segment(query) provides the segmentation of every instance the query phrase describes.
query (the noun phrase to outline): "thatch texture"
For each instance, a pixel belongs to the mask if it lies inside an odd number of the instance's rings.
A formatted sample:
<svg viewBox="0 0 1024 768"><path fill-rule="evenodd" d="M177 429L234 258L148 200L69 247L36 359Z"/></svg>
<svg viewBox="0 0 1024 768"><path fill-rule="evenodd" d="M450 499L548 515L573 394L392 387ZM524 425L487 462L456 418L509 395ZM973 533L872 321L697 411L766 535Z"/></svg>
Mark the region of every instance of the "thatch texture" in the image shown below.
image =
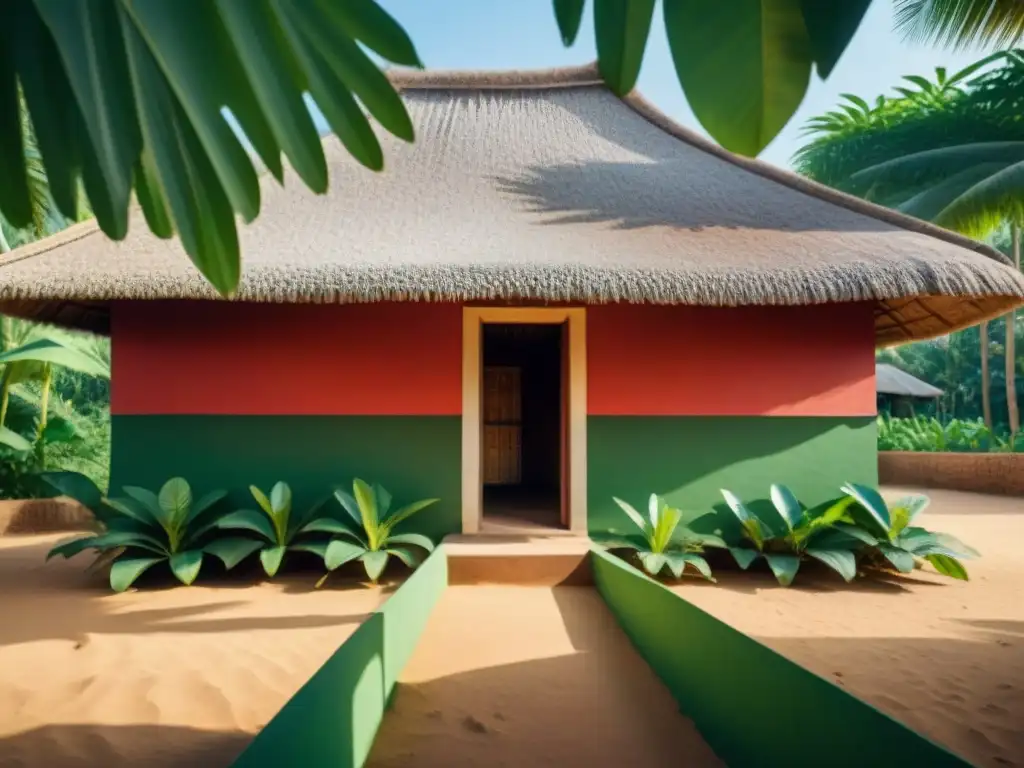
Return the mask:
<svg viewBox="0 0 1024 768"><path fill-rule="evenodd" d="M400 299L611 301L721 305L872 301L876 307L876 338L882 344L938 335L1000 313L1024 299L1024 278L1005 264L997 252L962 237L838 193L762 163L736 158L667 119L636 96L621 101L599 83L593 68L527 73L396 73L418 134L414 146L384 137L387 170L375 175L357 166L331 137L325 140L331 177L330 193L317 197L291 175L284 189L265 177L261 217L241 231L244 277L238 299L277 302L337 302ZM103 331L106 303L113 299L216 298L176 242L153 238L137 211L125 242L112 243L88 223L0 259L0 310Z"/></svg>
<svg viewBox="0 0 1024 768"><path fill-rule="evenodd" d="M878 394L917 398L936 398L944 394L942 390L915 377L889 364L876 363L876 390Z"/></svg>

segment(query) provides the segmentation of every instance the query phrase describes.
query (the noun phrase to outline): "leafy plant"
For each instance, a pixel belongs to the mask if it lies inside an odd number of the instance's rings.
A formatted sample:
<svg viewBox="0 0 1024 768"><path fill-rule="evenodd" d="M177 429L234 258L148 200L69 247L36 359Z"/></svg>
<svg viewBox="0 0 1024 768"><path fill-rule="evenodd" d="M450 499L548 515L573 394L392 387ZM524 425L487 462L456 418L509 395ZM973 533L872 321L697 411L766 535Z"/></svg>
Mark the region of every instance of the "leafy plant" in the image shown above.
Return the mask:
<svg viewBox="0 0 1024 768"><path fill-rule="evenodd" d="M1013 439L999 435L985 425L981 419L968 420L955 418L943 423L936 418L923 416L896 418L883 415L878 417L878 450L921 452L979 452L1024 450L1024 441L1020 438Z"/></svg>
<svg viewBox="0 0 1024 768"><path fill-rule="evenodd" d="M675 578L681 578L688 566L710 581L714 581L710 567L702 554L705 545L724 546L724 542L716 536L697 533L687 526L681 526L682 512L670 506L656 494L651 494L648 505L648 518L644 518L634 507L619 498L613 497L614 501L640 531L640 535L614 535L609 538L599 538L597 542L610 549L628 549L634 551L643 568L649 575L656 577L667 567Z"/></svg>
<svg viewBox="0 0 1024 768"><path fill-rule="evenodd" d="M314 532L334 532L333 520L326 517L315 517L322 504L316 505L303 515L293 514L291 489L285 482L278 482L272 488L269 497L255 486L250 486L250 491L260 510L241 509L227 514L217 521L217 528L228 530L242 530L257 534L260 539L220 539L208 545L206 551L219 557L229 569L256 550L260 550L260 557L266 576L273 577L278 572L287 551L308 551L325 558L327 545L325 541L299 540L302 535Z"/></svg>
<svg viewBox="0 0 1024 768"><path fill-rule="evenodd" d="M338 535L325 546L324 559L328 572L317 584L318 588L335 569L354 560L361 561L370 580L376 584L392 555L410 567L415 567L419 561L418 548L431 553L435 547L427 536L415 533L394 534L395 527L415 514L440 500L436 499L420 500L391 512L392 496L379 485L371 486L357 477L353 482L352 495L338 488L333 495L350 518L347 522L321 519L306 526L307 531L320 531Z"/></svg>
<svg viewBox="0 0 1024 768"><path fill-rule="evenodd" d="M961 580L968 580L968 573L961 560L980 556L978 552L950 534L930 532L921 527L912 525L928 505L930 499L923 495L906 496L889 506L877 491L860 485L849 484L842 490L858 503L856 508L864 511L862 535L866 564L877 567L891 567L902 573L909 573L927 561L941 574Z"/></svg>
<svg viewBox="0 0 1024 768"><path fill-rule="evenodd" d="M104 527L104 531L67 541L53 548L47 555L47 560L55 556L70 558L85 550L91 550L111 559L110 586L118 593L130 588L137 578L156 564L166 562L177 579L188 586L194 582L200 571L209 534L217 527L217 517L204 514L225 497L225 491L213 491L195 502L188 483L181 477L168 480L157 493L139 487L125 486L123 498L103 498L96 504L92 490L84 485L82 475L74 479L82 485L75 491L92 502L91 508ZM64 473L59 479L69 491L72 473ZM210 551L216 556L222 557L217 551ZM51 484L57 478L50 476Z"/></svg>
<svg viewBox="0 0 1024 768"><path fill-rule="evenodd" d="M723 489L721 493L740 525L740 538L729 543L729 549L740 568L745 570L757 560L764 558L780 584L787 587L792 583L804 558L811 557L827 565L848 582L855 578L857 571L854 551L864 543L846 531L845 536L829 536L846 518L847 509L852 506L854 500L847 497L813 509L808 509L798 501L791 491L784 485L774 484L769 491L775 514L767 520L749 508L733 493Z"/></svg>

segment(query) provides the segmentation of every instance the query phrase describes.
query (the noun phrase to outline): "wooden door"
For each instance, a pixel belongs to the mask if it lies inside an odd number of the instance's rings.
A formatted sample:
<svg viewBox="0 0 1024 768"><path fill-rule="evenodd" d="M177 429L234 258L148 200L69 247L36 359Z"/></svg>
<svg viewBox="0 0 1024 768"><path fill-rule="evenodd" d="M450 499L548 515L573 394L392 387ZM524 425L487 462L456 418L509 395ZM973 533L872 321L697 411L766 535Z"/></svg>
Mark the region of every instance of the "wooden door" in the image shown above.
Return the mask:
<svg viewBox="0 0 1024 768"><path fill-rule="evenodd" d="M560 380L561 402L560 425L560 492L561 524L565 527L569 527L570 497L569 490L570 466L569 461L570 439L570 345L569 322L565 321L561 327L561 363Z"/></svg>
<svg viewBox="0 0 1024 768"><path fill-rule="evenodd" d="M520 367L500 366L485 366L484 371L483 395L483 482L487 485L514 485L522 482L522 418L521 395L521 371Z"/></svg>

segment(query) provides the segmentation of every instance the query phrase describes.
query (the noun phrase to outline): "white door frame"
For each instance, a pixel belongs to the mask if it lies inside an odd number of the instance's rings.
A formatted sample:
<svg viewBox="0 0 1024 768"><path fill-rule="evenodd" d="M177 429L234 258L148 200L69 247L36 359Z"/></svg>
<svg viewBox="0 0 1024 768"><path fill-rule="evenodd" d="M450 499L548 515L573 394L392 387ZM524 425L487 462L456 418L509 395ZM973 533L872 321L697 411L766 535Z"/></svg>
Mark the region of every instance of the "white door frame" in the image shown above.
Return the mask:
<svg viewBox="0 0 1024 768"><path fill-rule="evenodd" d="M569 493L569 530L580 533L587 533L587 452L586 423L587 405L586 316L584 308L511 307L463 307L462 415L462 533L479 533L483 506L481 389L482 377L482 326L486 323L560 324L568 322L569 354L569 462L568 471Z"/></svg>

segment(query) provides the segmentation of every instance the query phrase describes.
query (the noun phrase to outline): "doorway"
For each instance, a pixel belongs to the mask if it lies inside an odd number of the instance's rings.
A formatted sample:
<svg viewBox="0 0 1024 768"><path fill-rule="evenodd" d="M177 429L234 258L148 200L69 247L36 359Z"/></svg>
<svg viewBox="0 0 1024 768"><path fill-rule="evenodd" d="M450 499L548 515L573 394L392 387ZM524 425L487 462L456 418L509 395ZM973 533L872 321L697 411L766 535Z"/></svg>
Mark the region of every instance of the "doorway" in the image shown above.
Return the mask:
<svg viewBox="0 0 1024 768"><path fill-rule="evenodd" d="M564 349L567 325L563 324L516 323L486 323L482 331L481 441L483 527L492 529L563 528L567 510L563 510L565 409Z"/></svg>

